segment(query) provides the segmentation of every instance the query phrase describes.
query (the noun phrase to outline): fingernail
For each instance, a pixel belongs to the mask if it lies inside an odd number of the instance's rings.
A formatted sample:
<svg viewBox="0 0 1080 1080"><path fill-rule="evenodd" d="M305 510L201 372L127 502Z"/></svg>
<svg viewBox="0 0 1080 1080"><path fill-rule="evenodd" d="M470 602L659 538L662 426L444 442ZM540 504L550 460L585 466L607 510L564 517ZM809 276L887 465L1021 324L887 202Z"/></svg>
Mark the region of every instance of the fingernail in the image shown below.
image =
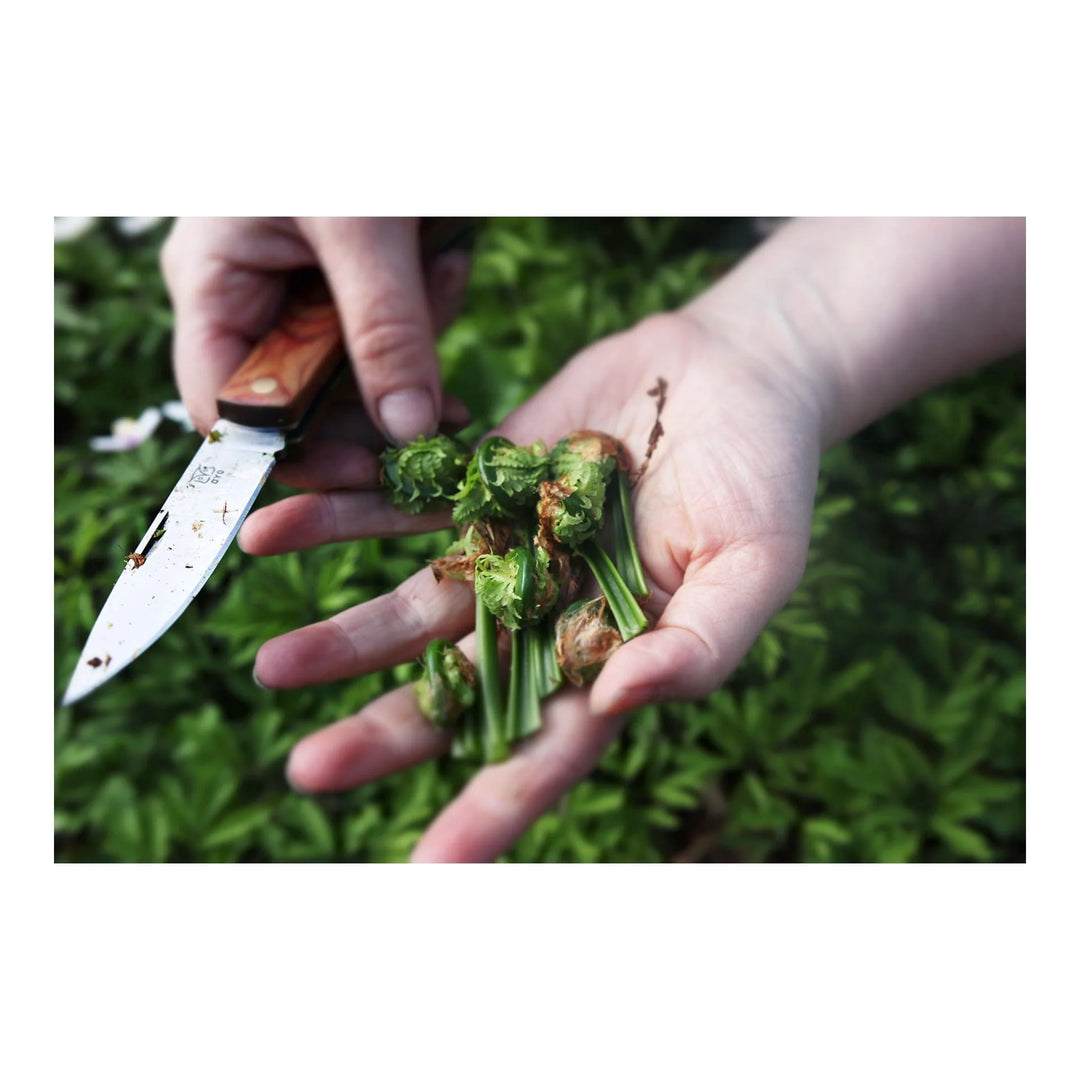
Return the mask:
<svg viewBox="0 0 1080 1080"><path fill-rule="evenodd" d="M312 790L296 780L295 775L296 768L295 763L296 752L302 741L294 745L286 762L284 773L286 781L291 789L296 793L300 795L307 796L314 794Z"/></svg>
<svg viewBox="0 0 1080 1080"><path fill-rule="evenodd" d="M252 672L252 679L256 686L264 690L270 690L271 688L261 681L253 667Z"/></svg>
<svg viewBox="0 0 1080 1080"><path fill-rule="evenodd" d="M408 442L422 434L427 435L434 433L437 419L432 395L424 388L412 388L388 393L378 403L379 418L386 434L394 441L400 444Z"/></svg>

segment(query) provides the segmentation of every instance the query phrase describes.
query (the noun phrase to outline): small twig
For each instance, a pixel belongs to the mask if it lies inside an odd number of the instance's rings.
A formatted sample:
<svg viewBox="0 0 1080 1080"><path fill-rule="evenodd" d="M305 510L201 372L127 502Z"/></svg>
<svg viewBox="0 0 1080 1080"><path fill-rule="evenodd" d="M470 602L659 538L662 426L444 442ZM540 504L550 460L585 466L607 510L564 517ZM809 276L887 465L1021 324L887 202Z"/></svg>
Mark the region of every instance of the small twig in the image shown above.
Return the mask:
<svg viewBox="0 0 1080 1080"><path fill-rule="evenodd" d="M657 398L656 411L656 418L649 436L647 450L640 467L630 478L633 485L637 484L645 472L651 458L664 431L660 418L663 409L666 403L667 381L662 377L658 377L656 385L646 393L650 396Z"/></svg>

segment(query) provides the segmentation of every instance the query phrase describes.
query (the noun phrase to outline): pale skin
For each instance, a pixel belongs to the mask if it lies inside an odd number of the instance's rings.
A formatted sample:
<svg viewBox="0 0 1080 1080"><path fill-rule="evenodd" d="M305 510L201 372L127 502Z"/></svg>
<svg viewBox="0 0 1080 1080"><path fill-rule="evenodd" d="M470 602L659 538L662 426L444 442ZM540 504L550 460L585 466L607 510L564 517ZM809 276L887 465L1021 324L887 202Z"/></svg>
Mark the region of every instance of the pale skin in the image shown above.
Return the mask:
<svg viewBox="0 0 1080 1080"><path fill-rule="evenodd" d="M516 441L553 443L575 427L614 433L640 460L654 419L654 399L646 394L660 376L669 382L663 436L634 496L640 552L652 592L644 607L656 626L618 649L590 688L562 691L545 704L545 728L500 765L483 767L429 827L413 854L414 861L486 861L496 858L594 765L632 708L657 700L701 698L723 682L796 587L805 566L820 453L888 411L934 386L1017 351L1024 342L1025 225L1023 219L802 219L786 225L715 286L677 312L661 315L587 348L497 429ZM415 659L431 637L459 638L472 623L470 587L434 578L425 568L386 596L265 643L255 661L256 678L269 687L291 687L346 678ZM261 509L246 521L239 542L251 554L266 554L359 537L429 528L445 518L408 518L386 507L378 491L375 453L354 448L346 468L335 449L294 475L312 490ZM407 686L381 697L357 713L299 742L289 758L288 777L302 791L321 792L352 788L442 753L448 742L420 718ZM361 490L332 490L346 471Z"/></svg>
<svg viewBox="0 0 1080 1080"><path fill-rule="evenodd" d="M464 295L469 259L461 249L444 253L424 264L418 242L419 218L303 218L265 217L261 218L182 218L174 226L162 252L162 266L176 314L174 368L180 393L197 428L204 433L216 422L215 394L271 324L284 289L286 271L314 265L323 269L343 322L346 342L366 412L382 435L399 443L434 431L441 415L462 415L460 404L444 402L434 344L435 337L455 316Z"/></svg>

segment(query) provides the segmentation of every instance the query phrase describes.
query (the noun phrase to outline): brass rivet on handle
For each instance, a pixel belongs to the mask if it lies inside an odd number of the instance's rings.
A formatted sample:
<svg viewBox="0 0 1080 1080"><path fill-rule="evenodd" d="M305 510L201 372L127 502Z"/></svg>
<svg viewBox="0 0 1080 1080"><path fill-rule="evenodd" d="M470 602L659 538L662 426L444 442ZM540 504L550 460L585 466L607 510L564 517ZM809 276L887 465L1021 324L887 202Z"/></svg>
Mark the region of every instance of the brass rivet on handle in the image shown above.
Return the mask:
<svg viewBox="0 0 1080 1080"><path fill-rule="evenodd" d="M250 386L251 391L257 394L268 394L277 389L278 383L276 379L268 376L264 376L253 381Z"/></svg>

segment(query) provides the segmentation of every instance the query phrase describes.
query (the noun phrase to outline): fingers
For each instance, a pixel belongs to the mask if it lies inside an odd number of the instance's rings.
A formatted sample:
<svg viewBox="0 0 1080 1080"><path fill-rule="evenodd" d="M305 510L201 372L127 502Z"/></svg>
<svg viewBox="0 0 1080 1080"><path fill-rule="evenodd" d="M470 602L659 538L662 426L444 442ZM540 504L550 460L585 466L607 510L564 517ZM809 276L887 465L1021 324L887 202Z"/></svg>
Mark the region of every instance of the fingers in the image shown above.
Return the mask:
<svg viewBox="0 0 1080 1080"><path fill-rule="evenodd" d="M451 520L448 511L431 511L412 515L406 514L390 505L380 491L334 491L310 492L286 498L253 512L242 526L238 538L241 548L249 554L268 555L300 550L322 544L378 536L410 535L449 527Z"/></svg>
<svg viewBox="0 0 1080 1080"><path fill-rule="evenodd" d="M335 488L374 489L379 485L380 465L377 455L369 449L346 441L312 440L304 445L301 454L294 459L284 461L276 466L273 474L275 481L299 488L314 490L326 490Z"/></svg>
<svg viewBox="0 0 1080 1080"><path fill-rule="evenodd" d="M482 769L430 827L413 854L414 861L453 862L490 861L505 851L576 782L589 772L618 731L625 711L654 699L704 697L738 663L773 612L785 601L802 571L795 540L742 546L725 551L678 590L656 629L625 644L609 660L592 691L590 703L583 691L562 692L546 702L544 732L520 745L509 761ZM335 790L368 781L409 766L445 748L445 740L425 729L407 688L386 696L356 716L297 746L289 776L307 790ZM468 626L472 613L469 589L461 589L458 626ZM401 611L376 611L372 602L366 615L370 626L401 615ZM402 660L400 648L385 658L382 666ZM420 639L416 637L408 655L417 656Z"/></svg>
<svg viewBox="0 0 1080 1080"><path fill-rule="evenodd" d="M374 426L357 401L350 405L340 404L329 407L315 430L303 442L294 456L288 457L275 467L274 480L298 488L321 490L334 488L375 489L380 483L380 453L386 446L386 439ZM444 394L443 420L439 427L440 431L451 434L466 426L470 419L467 407L454 395Z"/></svg>
<svg viewBox="0 0 1080 1080"><path fill-rule="evenodd" d="M206 433L217 419L216 394L270 326L285 290L285 271L320 263L342 315L348 347L365 403L383 435L399 442L434 431L442 410L439 373L433 338L458 314L464 295L470 258L463 250L438 255L425 270L421 262L415 218L185 218L178 220L163 247L161 265L175 313L173 360L178 390L197 428Z"/></svg>
<svg viewBox="0 0 1080 1080"><path fill-rule="evenodd" d="M310 264L315 260L305 241L282 219L254 218L180 218L173 227L161 252L161 267L174 312L173 364L178 390L196 428L205 434L217 420L216 395L271 323L281 301L285 283L282 271Z"/></svg>
<svg viewBox="0 0 1080 1080"><path fill-rule="evenodd" d="M622 717L591 717L582 691L569 691L554 696L545 705L544 731L520 745L508 762L483 768L433 822L413 853L413 862L489 862L507 850L528 828L594 766L621 726ZM286 769L290 784L308 793L346 790L412 766L446 751L451 740L420 717L411 687L403 687L381 697L359 713L302 740L293 749ZM470 652L471 639L461 644Z"/></svg>
<svg viewBox="0 0 1080 1080"><path fill-rule="evenodd" d="M293 748L285 772L291 785L309 793L347 790L419 763L445 751L451 742L449 736L437 730L418 713L412 687L405 686L383 696L356 715L305 738Z"/></svg>
<svg viewBox="0 0 1080 1080"><path fill-rule="evenodd" d="M423 568L392 591L328 619L266 641L256 656L254 672L257 681L268 688L291 688L327 682L377 671L416 659L430 640L439 637L455 640L472 627L475 603L471 586L448 578L437 582L430 568Z"/></svg>
<svg viewBox="0 0 1080 1080"><path fill-rule="evenodd" d="M304 443L305 448L322 439L345 441L364 446L376 452L383 450L387 444L386 438L376 427L357 398L355 386L347 387L343 384L340 398L331 403L318 418L315 426ZM457 431L469 424L471 418L467 407L459 397L443 392L443 413L440 430L450 433Z"/></svg>
<svg viewBox="0 0 1080 1080"><path fill-rule="evenodd" d="M440 374L434 346L434 329L428 308L427 289L419 250L416 219L398 218L300 218L297 225L317 255L333 293L345 333L346 343L366 408L382 432L392 441L401 443L436 430L442 407Z"/></svg>
<svg viewBox="0 0 1080 1080"><path fill-rule="evenodd" d="M194 427L205 436L218 419L216 400L217 392L250 352L250 344L246 338L214 322L202 311L180 301L174 304L176 317L173 341L173 365L178 391Z"/></svg>
<svg viewBox="0 0 1080 1080"><path fill-rule="evenodd" d="M708 566L688 575L667 606L655 628L622 645L606 663L591 690L590 705L597 714L608 715L627 711L653 701L704 698L736 668L768 621L788 599L798 583L805 565L806 543L797 537L750 542L724 549Z"/></svg>
<svg viewBox="0 0 1080 1080"><path fill-rule="evenodd" d="M543 731L519 747L508 762L483 768L433 822L413 852L413 862L487 862L505 852L533 823L593 768L623 723L623 717L590 715L584 691L564 691L545 702Z"/></svg>

